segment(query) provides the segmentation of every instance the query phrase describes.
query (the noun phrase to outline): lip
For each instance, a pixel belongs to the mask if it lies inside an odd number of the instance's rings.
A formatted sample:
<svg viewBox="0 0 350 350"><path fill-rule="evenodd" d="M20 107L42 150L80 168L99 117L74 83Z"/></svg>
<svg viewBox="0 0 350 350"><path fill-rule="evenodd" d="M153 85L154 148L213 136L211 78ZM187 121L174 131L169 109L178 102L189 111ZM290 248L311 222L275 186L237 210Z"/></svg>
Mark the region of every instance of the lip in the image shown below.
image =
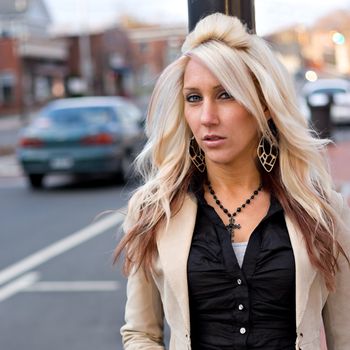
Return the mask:
<svg viewBox="0 0 350 350"><path fill-rule="evenodd" d="M217 147L223 144L226 138L222 136L214 134L206 134L202 139L202 141L206 146L211 147Z"/></svg>

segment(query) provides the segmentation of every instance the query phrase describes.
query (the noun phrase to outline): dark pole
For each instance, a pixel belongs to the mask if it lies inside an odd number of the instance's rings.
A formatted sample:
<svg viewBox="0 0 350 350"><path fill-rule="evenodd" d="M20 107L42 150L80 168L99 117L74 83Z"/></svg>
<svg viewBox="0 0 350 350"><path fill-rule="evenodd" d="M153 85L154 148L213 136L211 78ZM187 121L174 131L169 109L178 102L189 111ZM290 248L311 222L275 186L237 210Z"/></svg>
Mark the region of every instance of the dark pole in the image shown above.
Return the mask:
<svg viewBox="0 0 350 350"><path fill-rule="evenodd" d="M189 31L192 31L199 20L204 17L210 14L217 12L223 13L229 15L238 17L248 28L251 33L255 33L255 17L254 0L188 0Z"/></svg>

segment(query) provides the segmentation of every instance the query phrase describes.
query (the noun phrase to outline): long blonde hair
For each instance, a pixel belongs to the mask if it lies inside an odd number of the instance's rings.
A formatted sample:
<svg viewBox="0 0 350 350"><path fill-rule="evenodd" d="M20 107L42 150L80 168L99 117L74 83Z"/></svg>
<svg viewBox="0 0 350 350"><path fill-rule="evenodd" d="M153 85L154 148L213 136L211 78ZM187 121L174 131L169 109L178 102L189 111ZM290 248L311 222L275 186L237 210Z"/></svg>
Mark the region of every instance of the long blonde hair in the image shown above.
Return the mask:
<svg viewBox="0 0 350 350"><path fill-rule="evenodd" d="M334 289L334 276L337 269L336 257L339 252L344 253L334 236L337 224L341 222L339 215L332 207L331 198L333 186L325 158L325 150L328 140L322 140L312 136L305 118L299 111L293 85L286 70L276 58L264 40L254 35L248 34L241 22L236 18L217 13L202 19L187 37L183 45L182 56L166 68L157 81L149 106L146 127L148 141L136 163L138 171L143 178L144 184L138 188L129 201L128 212L124 226L126 234L116 249L116 257L126 248L125 272L129 273L132 267L148 269L152 267L153 260L156 254L156 227L161 222L168 223L174 212L179 209L186 193L193 170L188 151L191 132L183 116L183 76L188 60L192 57L196 57L216 76L223 86L235 99L247 109L256 120L260 133L272 141L278 142L279 152L279 160L273 172L268 175L262 172L263 179L279 199L284 209L302 229L311 262L323 273L328 289ZM278 131L278 141L268 126L264 112L267 107Z"/></svg>

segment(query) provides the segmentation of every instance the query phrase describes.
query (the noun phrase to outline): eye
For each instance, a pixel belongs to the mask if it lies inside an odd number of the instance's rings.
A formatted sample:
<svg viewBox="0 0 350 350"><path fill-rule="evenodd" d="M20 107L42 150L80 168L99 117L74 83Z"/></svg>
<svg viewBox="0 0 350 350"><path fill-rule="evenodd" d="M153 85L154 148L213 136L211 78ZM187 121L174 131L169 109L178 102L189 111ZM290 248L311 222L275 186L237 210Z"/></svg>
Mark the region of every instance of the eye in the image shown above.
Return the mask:
<svg viewBox="0 0 350 350"><path fill-rule="evenodd" d="M219 99L231 99L233 98L228 92L224 91L220 93L219 94Z"/></svg>
<svg viewBox="0 0 350 350"><path fill-rule="evenodd" d="M191 94L186 96L186 101L192 103L198 102L201 101L201 96L196 94Z"/></svg>

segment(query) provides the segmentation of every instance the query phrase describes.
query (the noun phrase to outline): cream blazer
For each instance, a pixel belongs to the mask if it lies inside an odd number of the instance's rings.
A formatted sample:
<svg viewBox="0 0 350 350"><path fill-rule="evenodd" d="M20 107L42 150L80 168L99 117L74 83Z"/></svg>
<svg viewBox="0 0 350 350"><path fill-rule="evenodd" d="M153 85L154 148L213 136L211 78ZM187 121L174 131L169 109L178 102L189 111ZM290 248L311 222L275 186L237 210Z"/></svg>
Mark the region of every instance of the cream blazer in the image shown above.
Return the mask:
<svg viewBox="0 0 350 350"><path fill-rule="evenodd" d="M169 350L180 350L191 349L189 303L187 279L187 260L194 228L197 208L196 200L188 195L185 200L181 209L171 220L168 227L160 227L157 236L158 255L155 266L155 271L148 281L140 270L129 277L127 287L127 301L125 315L126 324L121 328L124 349L131 350L163 350L163 324L164 316L170 328L170 343ZM340 255L339 262L340 270L337 275L337 292L329 293L321 276L311 265L301 234L287 215L286 222L295 258L296 272L296 350L320 350L320 332L323 322L325 328L328 350L350 350L350 269L345 259ZM346 229L338 231L337 237L346 253L350 256L350 211L338 193L334 197L334 205L346 222Z"/></svg>

